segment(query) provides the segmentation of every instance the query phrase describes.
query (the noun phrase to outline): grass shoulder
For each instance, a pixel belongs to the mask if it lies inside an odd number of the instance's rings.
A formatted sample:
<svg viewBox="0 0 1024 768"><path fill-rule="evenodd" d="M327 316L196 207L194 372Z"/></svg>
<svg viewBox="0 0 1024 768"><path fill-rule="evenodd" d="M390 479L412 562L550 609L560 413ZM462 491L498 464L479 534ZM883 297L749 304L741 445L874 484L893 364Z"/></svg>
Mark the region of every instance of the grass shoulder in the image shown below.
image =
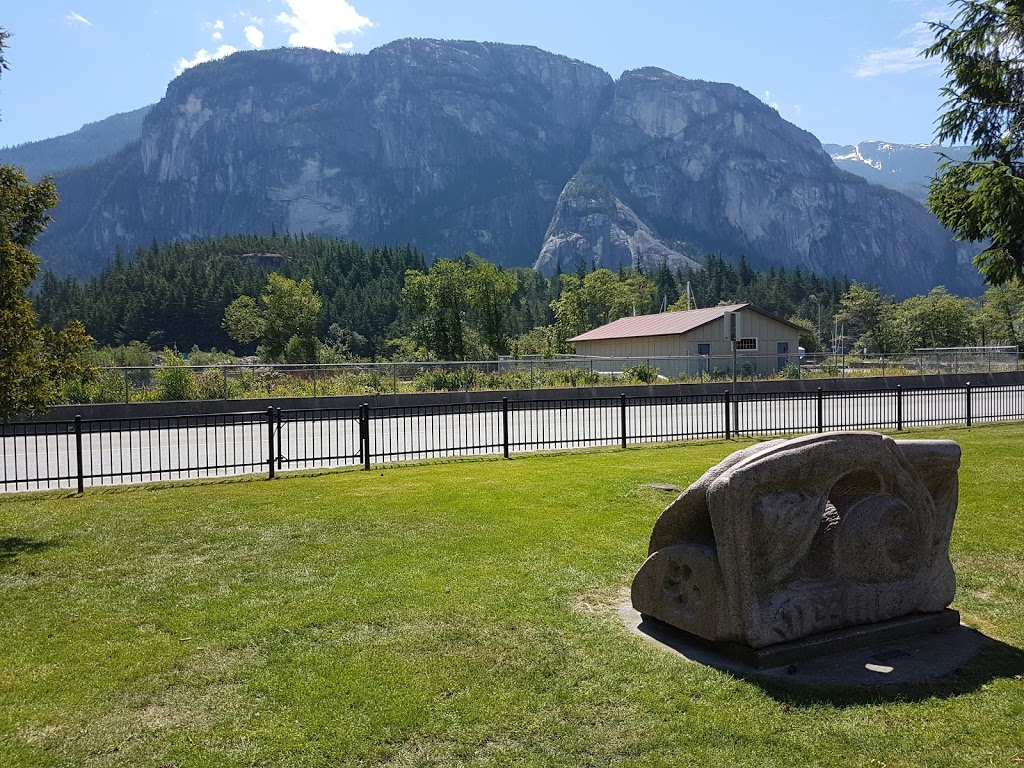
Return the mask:
<svg viewBox="0 0 1024 768"><path fill-rule="evenodd" d="M1018 724L1024 713L1024 682L1013 677L1011 657L984 684L938 688L935 695L901 699L872 694L829 700L829 694L767 687L673 658L631 636L614 616L614 607L646 553L651 526L671 496L647 487L650 482L684 487L741 444L716 442L424 464L286 477L277 481L235 480L87 491L83 496L36 494L0 499L0 603L5 609L0 638L0 762L7 766L52 765L254 766L399 765L990 765L1024 757ZM1024 427L1002 425L907 432L906 437L952 437L962 444L961 500L951 552L961 582L956 604L970 623L1011 646L1024 647L1024 545L1017 523L1024 491Z"/></svg>

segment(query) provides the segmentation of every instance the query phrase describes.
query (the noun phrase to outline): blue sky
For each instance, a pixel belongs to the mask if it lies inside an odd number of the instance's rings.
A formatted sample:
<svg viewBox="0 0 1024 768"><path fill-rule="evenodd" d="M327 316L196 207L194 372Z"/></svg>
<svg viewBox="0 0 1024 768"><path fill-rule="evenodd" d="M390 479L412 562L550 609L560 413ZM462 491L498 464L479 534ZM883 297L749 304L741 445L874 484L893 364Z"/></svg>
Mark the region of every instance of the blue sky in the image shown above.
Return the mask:
<svg viewBox="0 0 1024 768"><path fill-rule="evenodd" d="M707 0L635 0L625 3L602 0L518 0L514 3L478 0L39 0L10 1L0 15L0 24L13 34L7 55L11 69L0 78L0 147L70 132L83 124L158 101L181 67L238 49L303 45L359 54L403 37L433 37L528 44L587 61L617 77L625 70L651 64L686 77L735 83L776 108L783 117L815 134L824 142L853 142L877 138L906 144L932 140L942 78L940 66L915 55L931 39L923 21L952 15L943 1L907 0L714 2Z"/></svg>

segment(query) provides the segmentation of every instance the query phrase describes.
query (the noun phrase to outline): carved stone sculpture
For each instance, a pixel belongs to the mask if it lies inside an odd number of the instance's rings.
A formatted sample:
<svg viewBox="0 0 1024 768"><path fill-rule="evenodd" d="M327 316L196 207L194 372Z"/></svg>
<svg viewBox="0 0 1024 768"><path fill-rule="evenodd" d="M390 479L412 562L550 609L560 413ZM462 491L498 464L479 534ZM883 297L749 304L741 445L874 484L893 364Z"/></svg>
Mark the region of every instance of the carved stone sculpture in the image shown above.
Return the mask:
<svg viewBox="0 0 1024 768"><path fill-rule="evenodd" d="M894 440L881 434L836 432L787 440L771 440L734 453L688 488L664 511L653 529L648 558L633 581L632 600L635 610L710 641L759 649L822 633L922 613L942 612L955 596L955 577L947 552L958 499L959 445L949 440Z"/></svg>

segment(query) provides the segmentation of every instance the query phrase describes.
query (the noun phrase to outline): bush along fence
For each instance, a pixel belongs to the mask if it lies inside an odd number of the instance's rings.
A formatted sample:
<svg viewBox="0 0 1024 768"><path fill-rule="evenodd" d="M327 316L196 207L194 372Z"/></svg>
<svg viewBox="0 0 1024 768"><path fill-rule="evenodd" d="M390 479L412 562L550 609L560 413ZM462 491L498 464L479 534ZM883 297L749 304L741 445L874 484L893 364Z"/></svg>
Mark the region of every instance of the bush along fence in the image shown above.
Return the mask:
<svg viewBox="0 0 1024 768"><path fill-rule="evenodd" d="M233 365L191 366L178 364L150 367L100 368L92 381L70 383L61 395L61 403L123 403L188 400L215 400L464 391L509 390L568 387L590 387L612 383L631 384L722 382L725 387L732 379L732 358L714 356L605 358L566 356L553 359L401 363L397 362L290 365ZM746 353L737 360L736 379L750 381L770 379L818 379L875 376L994 373L1020 370L1017 347L976 348L920 350L903 355L754 355Z"/></svg>
<svg viewBox="0 0 1024 768"><path fill-rule="evenodd" d="M81 492L88 486L264 473L271 479L280 471L350 466L366 468L403 461L487 455L510 457L513 453L703 439L800 434L830 430L895 429L921 425L960 424L1001 420L1024 420L1024 384L973 387L969 385L939 388L788 392L703 395L627 396L521 401L506 399L482 402L402 406L296 409L269 408L264 412L39 422L0 425L0 489L8 491L66 488Z"/></svg>

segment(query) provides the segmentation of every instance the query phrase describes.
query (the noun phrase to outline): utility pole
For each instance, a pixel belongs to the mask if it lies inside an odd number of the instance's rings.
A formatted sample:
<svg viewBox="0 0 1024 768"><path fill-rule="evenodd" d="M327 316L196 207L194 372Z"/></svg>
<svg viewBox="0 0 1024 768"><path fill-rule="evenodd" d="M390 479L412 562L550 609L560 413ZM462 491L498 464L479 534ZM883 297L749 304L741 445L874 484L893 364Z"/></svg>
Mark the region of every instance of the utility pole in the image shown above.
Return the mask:
<svg viewBox="0 0 1024 768"><path fill-rule="evenodd" d="M733 409L733 416L732 420L734 428L738 433L739 421L739 410L738 393L736 393L737 375L737 340L740 335L740 317L738 312L726 311L723 316L725 334L725 338L731 341L732 359L732 374L733 392L734 398L732 403Z"/></svg>
<svg viewBox="0 0 1024 768"><path fill-rule="evenodd" d="M725 338L731 341L732 359L732 374L733 390L734 392L737 381L737 340L740 334L739 323L739 314L736 312L728 311L723 314Z"/></svg>

